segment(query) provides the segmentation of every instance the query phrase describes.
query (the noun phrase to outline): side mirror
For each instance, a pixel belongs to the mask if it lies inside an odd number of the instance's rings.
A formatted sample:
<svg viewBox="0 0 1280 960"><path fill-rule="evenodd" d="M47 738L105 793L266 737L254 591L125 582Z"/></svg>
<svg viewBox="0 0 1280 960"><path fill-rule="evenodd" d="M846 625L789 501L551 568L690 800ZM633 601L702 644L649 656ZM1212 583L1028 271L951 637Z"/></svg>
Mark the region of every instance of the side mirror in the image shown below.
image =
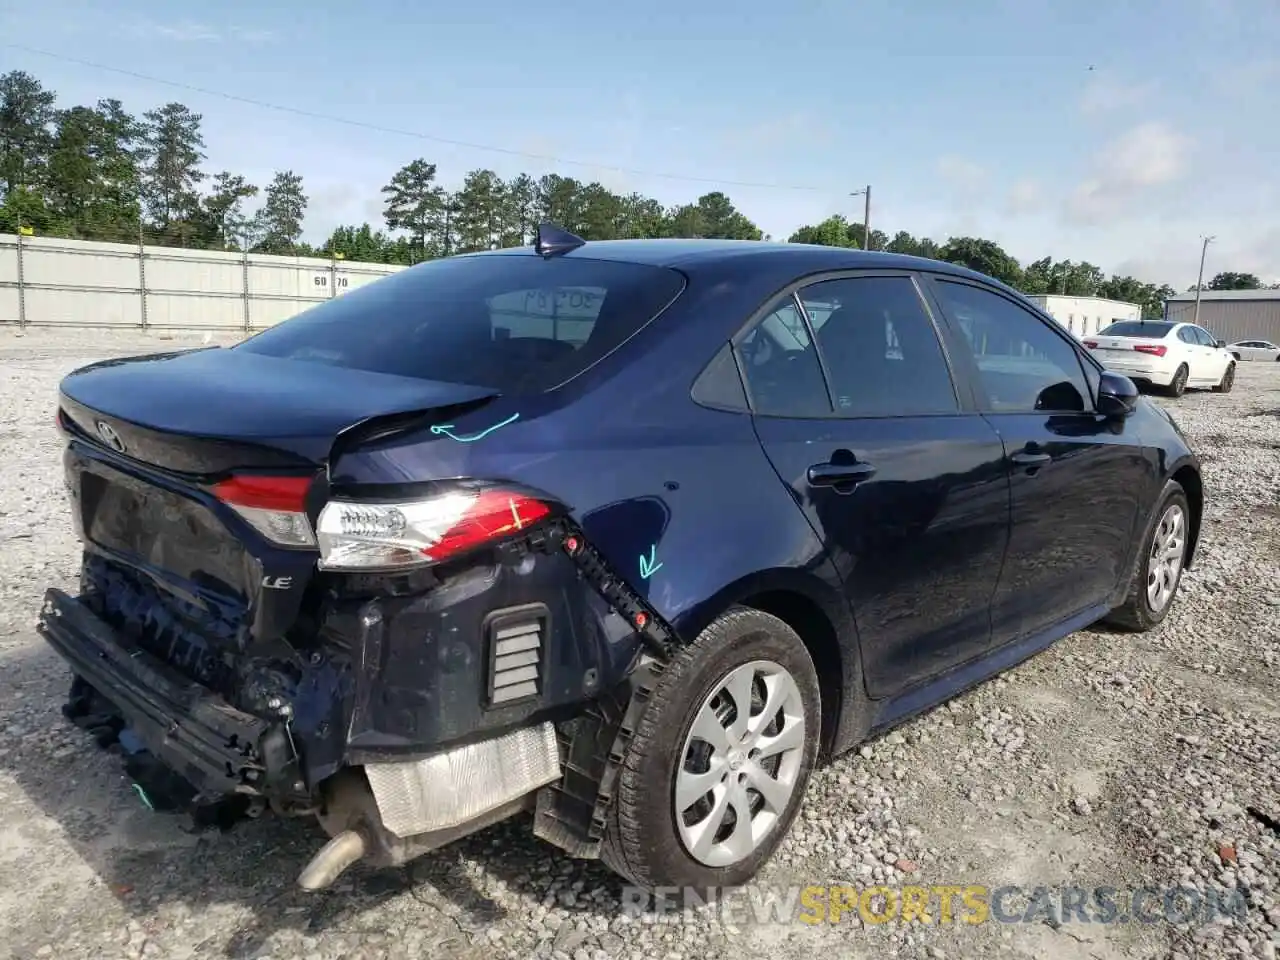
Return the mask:
<svg viewBox="0 0 1280 960"><path fill-rule="evenodd" d="M1217 348L1227 348L1227 343L1224 339L1220 339L1216 341Z"/></svg>
<svg viewBox="0 0 1280 960"><path fill-rule="evenodd" d="M1109 371L1104 371L1101 376L1101 380L1098 390L1098 412L1108 418L1124 418L1133 413L1137 406L1140 395L1138 388L1132 380L1125 376Z"/></svg>

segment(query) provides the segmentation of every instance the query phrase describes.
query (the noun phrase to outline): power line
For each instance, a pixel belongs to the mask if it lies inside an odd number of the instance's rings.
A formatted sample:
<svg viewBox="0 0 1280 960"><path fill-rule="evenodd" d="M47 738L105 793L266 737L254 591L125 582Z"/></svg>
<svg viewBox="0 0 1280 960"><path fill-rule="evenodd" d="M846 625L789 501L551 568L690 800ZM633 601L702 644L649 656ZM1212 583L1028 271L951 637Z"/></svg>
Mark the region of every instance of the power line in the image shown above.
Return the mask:
<svg viewBox="0 0 1280 960"><path fill-rule="evenodd" d="M32 54L209 96L312 119L333 122L376 132L401 136L457 147L559 164L612 170L632 175L679 181L738 187L830 193L839 192L813 186L721 179L626 167L595 161L581 160L459 140L435 135L389 127L349 118L270 102L162 78L14 43L5 42L0 46Z"/></svg>

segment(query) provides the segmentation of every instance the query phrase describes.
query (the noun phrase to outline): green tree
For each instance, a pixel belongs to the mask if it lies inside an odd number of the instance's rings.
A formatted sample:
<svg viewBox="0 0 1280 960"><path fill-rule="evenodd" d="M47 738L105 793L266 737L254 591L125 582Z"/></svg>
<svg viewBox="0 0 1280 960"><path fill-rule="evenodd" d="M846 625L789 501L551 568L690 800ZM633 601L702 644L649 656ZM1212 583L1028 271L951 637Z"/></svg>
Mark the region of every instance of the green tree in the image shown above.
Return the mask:
<svg viewBox="0 0 1280 960"><path fill-rule="evenodd" d="M4 197L21 188L36 189L40 187L53 143L52 126L56 119L56 94L45 89L36 78L22 71L15 70L0 76L0 189Z"/></svg>
<svg viewBox="0 0 1280 960"><path fill-rule="evenodd" d="M299 249L308 198L304 192L301 176L291 171L279 171L264 191L264 202L255 219L256 234L259 238L257 249L264 253L286 255L301 255L305 252Z"/></svg>
<svg viewBox="0 0 1280 960"><path fill-rule="evenodd" d="M551 222L572 233L581 236L588 232L583 185L575 179L552 174L541 177L538 183L539 221Z"/></svg>
<svg viewBox="0 0 1280 960"><path fill-rule="evenodd" d="M147 157L144 125L123 109L121 102L114 99L100 99L95 108L98 123L93 127L96 139L92 146L98 181L94 221L90 228L102 239L116 240L133 239L138 233L142 212L142 167Z"/></svg>
<svg viewBox="0 0 1280 960"><path fill-rule="evenodd" d="M626 213L623 200L597 181L582 187L579 195L582 211L582 231L580 235L586 240L603 240L619 238L623 235Z"/></svg>
<svg viewBox="0 0 1280 960"><path fill-rule="evenodd" d="M409 243L418 251L414 262L431 256L448 255L453 245L452 201L443 187L436 183L437 166L419 158L401 168L381 191L385 198L383 218L390 230L403 230L409 233Z"/></svg>
<svg viewBox="0 0 1280 960"><path fill-rule="evenodd" d="M789 243L813 244L840 247L850 247L849 231L851 225L843 215L836 214L815 225L801 227L788 238Z"/></svg>
<svg viewBox="0 0 1280 960"><path fill-rule="evenodd" d="M705 194L698 199L697 206L700 212L703 236L710 238L756 240L762 239L762 233L756 225L736 209L726 194L717 191Z"/></svg>
<svg viewBox="0 0 1280 960"><path fill-rule="evenodd" d="M1261 289L1263 285L1256 275L1249 273L1227 272L1221 272L1214 276L1208 285L1209 290L1252 290Z"/></svg>
<svg viewBox="0 0 1280 960"><path fill-rule="evenodd" d="M504 191L505 207L502 219L504 229L499 241L503 247L523 246L532 242L537 229L539 209L538 184L527 174L520 174L507 183Z"/></svg>
<svg viewBox="0 0 1280 960"><path fill-rule="evenodd" d="M621 231L619 235L623 238L657 238L669 235L669 224L666 212L658 201L636 193L632 193L620 199L621 211Z"/></svg>
<svg viewBox="0 0 1280 960"><path fill-rule="evenodd" d="M506 196L506 185L493 170L481 169L468 172L456 197L458 215L456 228L457 242L457 252L468 252L488 249L492 242L499 241L504 233L510 233L510 229L504 229L504 218L508 211Z"/></svg>
<svg viewBox="0 0 1280 960"><path fill-rule="evenodd" d="M82 236L100 188L98 163L93 148L101 139L98 129L100 122L99 115L87 107L79 106L59 112L56 130L48 159L45 193L50 210L63 228L59 231L71 236Z"/></svg>
<svg viewBox="0 0 1280 960"><path fill-rule="evenodd" d="M707 227L703 219L703 212L697 204L686 204L672 208L669 212L667 219L667 236L675 238L686 238L690 239L703 238L707 236Z"/></svg>
<svg viewBox="0 0 1280 960"><path fill-rule="evenodd" d="M238 249L245 245L247 238L256 231L253 219L245 215L243 207L244 201L258 195L259 187L249 183L241 176L223 170L213 177L210 194L202 200L203 226L201 239L205 245L215 249Z"/></svg>
<svg viewBox="0 0 1280 960"><path fill-rule="evenodd" d="M205 157L201 127L202 117L182 104L174 102L144 113L146 158L142 181L142 198L156 230L170 240L185 246L189 244L197 230L200 211L199 185L206 177L200 166Z"/></svg>
<svg viewBox="0 0 1280 960"><path fill-rule="evenodd" d="M864 246L865 226L863 222L852 222L847 226L848 246L860 249L868 249ZM880 230L874 228L871 232L871 240L870 251L883 251L887 249L890 240L887 234Z"/></svg>
<svg viewBox="0 0 1280 960"><path fill-rule="evenodd" d="M351 226L341 226L336 228L326 242L321 246L320 251L325 256L339 254L348 261L377 263L398 262L392 259L394 244L386 234L380 231L375 232L367 222L359 227Z"/></svg>
<svg viewBox="0 0 1280 960"><path fill-rule="evenodd" d="M941 249L940 258L945 261L965 266L1015 287L1021 282L1022 271L1018 261L1006 252L994 241L971 237L952 237Z"/></svg>

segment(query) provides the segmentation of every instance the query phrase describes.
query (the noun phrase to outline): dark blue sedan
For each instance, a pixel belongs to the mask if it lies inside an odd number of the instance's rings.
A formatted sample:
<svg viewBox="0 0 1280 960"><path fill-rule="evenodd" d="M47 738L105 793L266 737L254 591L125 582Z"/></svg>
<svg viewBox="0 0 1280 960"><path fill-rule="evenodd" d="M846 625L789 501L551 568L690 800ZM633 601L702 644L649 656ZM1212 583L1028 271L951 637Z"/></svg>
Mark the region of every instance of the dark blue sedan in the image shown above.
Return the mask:
<svg viewBox="0 0 1280 960"><path fill-rule="evenodd" d="M535 246L426 262L329 301L236 345L108 361L76 370L61 383L58 416L74 522L85 548L79 596L48 590L40 630L75 674L65 714L122 754L138 793L149 805L223 823L264 811L317 817L331 838L299 877L304 888L322 888L353 861L394 865L525 810L537 835L578 857L599 857L638 885L721 887L748 881L775 850L796 814L812 767L1099 620L1145 631L1163 620L1195 551L1204 509L1200 467L1175 423L1016 292L974 272L931 260L813 246L724 241L583 241L548 225Z"/></svg>

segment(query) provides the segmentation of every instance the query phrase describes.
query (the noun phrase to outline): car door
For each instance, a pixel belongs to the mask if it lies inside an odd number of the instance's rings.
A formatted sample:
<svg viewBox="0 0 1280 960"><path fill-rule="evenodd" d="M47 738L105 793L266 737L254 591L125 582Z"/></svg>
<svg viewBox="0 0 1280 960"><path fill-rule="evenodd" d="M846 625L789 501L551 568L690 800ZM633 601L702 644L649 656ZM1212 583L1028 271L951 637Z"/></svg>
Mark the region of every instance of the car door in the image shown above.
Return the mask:
<svg viewBox="0 0 1280 960"><path fill-rule="evenodd" d="M1194 330L1200 345L1204 348L1205 364L1205 382L1212 386L1221 382L1228 366L1234 359L1228 349L1218 346L1218 338L1208 330L1197 326Z"/></svg>
<svg viewBox="0 0 1280 960"><path fill-rule="evenodd" d="M1010 540L992 607L994 640L997 644L1038 633L1105 602L1127 570L1140 504L1150 482L1151 467L1129 421L1107 421L1096 413L1096 388L1100 370L1072 341L1015 296L976 281L933 274L929 287L952 330L962 331L962 339L952 353L971 376L980 409L1004 441L1010 480L1012 518Z"/></svg>
<svg viewBox="0 0 1280 960"><path fill-rule="evenodd" d="M824 543L841 576L858 630L867 690L874 697L890 696L987 650L990 642L990 607L1008 537L1008 485L1001 442L994 429L958 395L935 323L911 273L863 272L817 278L781 295L737 344L751 399L757 432L767 456ZM779 359L788 344L790 357Z"/></svg>
<svg viewBox="0 0 1280 960"><path fill-rule="evenodd" d="M1210 364L1204 346L1197 334L1195 326L1187 324L1179 327L1176 334L1178 339L1181 353L1188 368L1188 376L1187 381L1189 385L1201 386L1208 382L1209 374L1206 372Z"/></svg>

